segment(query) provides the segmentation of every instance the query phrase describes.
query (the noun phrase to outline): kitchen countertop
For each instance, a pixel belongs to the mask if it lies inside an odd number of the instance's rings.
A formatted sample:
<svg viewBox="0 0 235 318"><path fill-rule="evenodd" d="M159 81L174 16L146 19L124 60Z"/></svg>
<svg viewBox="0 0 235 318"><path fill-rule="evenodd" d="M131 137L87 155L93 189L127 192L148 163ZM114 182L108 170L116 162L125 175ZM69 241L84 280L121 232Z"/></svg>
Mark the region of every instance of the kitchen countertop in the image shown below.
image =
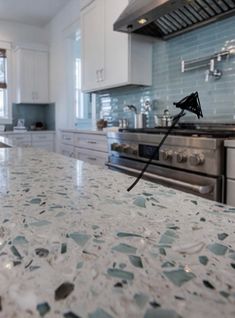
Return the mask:
<svg viewBox="0 0 235 318"><path fill-rule="evenodd" d="M60 131L65 132L79 133L88 134L105 135L109 132L111 131L115 132L114 131L116 132L120 129L117 127L111 127L109 128L104 128L103 130L91 129L60 129Z"/></svg>
<svg viewBox="0 0 235 318"><path fill-rule="evenodd" d="M129 194L126 190L135 178L59 155L29 148L11 149L0 149L0 219L1 223L0 230L0 317L20 317L111 318L164 318L235 317L235 208L227 206L142 180Z"/></svg>
<svg viewBox="0 0 235 318"><path fill-rule="evenodd" d="M8 138L1 136L0 137L0 148L11 147L12 147L12 143L11 142Z"/></svg>
<svg viewBox="0 0 235 318"><path fill-rule="evenodd" d="M46 133L55 133L55 131L49 130L38 130L32 131L34 130L27 130L29 131L19 132L13 131L9 131L1 132L0 135L14 135L12 134L16 135L25 134L31 133L29 134L37 134L41 133L39 134Z"/></svg>

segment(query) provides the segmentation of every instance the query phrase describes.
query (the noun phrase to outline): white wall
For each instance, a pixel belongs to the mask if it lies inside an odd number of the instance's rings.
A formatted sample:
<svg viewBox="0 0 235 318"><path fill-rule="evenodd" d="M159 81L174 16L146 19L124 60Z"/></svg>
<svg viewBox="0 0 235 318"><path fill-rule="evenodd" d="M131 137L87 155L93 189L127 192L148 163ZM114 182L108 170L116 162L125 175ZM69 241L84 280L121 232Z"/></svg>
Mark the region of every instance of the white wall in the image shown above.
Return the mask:
<svg viewBox="0 0 235 318"><path fill-rule="evenodd" d="M27 25L19 23L8 22L4 21L0 21L0 40L10 42L14 45L24 43L22 44L29 43L48 44L49 39L48 34L45 29L37 27Z"/></svg>
<svg viewBox="0 0 235 318"><path fill-rule="evenodd" d="M65 128L73 128L74 126L75 111L73 105L72 93L68 88L72 86L68 82L71 77L68 73L71 61L69 58L71 51L71 36L79 27L80 5L80 0L71 0L67 6L55 17L47 27L50 43L50 101L56 103L56 129Z"/></svg>

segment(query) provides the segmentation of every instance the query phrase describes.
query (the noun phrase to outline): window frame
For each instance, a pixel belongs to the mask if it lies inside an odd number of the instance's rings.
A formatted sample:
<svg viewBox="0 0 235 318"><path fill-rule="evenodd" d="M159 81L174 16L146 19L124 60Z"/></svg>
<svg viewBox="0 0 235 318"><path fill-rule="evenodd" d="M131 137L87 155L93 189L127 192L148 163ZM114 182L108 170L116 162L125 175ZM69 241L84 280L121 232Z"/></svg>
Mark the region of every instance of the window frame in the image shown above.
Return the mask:
<svg viewBox="0 0 235 318"><path fill-rule="evenodd" d="M7 111L7 116L0 116L0 124L12 124L12 99L13 85L12 74L13 64L12 51L11 44L8 42L0 41L0 46L1 48L6 50L6 60L7 58L6 73L7 84L6 95L7 103L6 107Z"/></svg>

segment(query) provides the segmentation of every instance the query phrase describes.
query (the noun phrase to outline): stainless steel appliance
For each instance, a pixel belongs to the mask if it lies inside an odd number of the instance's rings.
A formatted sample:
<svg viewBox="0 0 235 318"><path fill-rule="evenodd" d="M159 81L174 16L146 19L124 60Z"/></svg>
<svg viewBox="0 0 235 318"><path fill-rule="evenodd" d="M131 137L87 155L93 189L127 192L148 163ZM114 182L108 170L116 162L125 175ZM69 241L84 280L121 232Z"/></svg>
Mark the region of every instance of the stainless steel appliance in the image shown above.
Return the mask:
<svg viewBox="0 0 235 318"><path fill-rule="evenodd" d="M224 150L224 140L231 136L235 136L235 129L230 127L200 127L193 125L186 126L183 124L173 130L166 140L159 153L159 158L155 158L149 166L144 176L145 179L175 188L186 192L195 194L213 200L224 202L225 195L224 184L225 169ZM134 129L124 130L117 133L112 132L108 133L108 137L109 157L107 165L111 168L137 177L144 166L158 146L167 128L158 128Z"/></svg>
<svg viewBox="0 0 235 318"><path fill-rule="evenodd" d="M114 30L129 33L136 33L166 39L192 30L231 16L235 14L235 0L219 0L221 1L213 0L132 0L124 11L115 23L114 26Z"/></svg>

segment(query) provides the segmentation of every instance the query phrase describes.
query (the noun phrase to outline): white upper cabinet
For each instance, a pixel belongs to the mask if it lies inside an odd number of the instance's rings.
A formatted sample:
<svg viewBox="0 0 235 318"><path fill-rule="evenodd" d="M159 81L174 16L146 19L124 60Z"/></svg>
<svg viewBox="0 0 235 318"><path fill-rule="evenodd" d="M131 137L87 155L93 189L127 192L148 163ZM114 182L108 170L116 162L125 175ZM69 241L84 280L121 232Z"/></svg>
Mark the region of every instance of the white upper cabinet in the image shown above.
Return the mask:
<svg viewBox="0 0 235 318"><path fill-rule="evenodd" d="M16 93L15 100L16 103L49 103L48 80L48 53L47 51L28 49L22 48L18 48L15 52L16 83L15 84Z"/></svg>
<svg viewBox="0 0 235 318"><path fill-rule="evenodd" d="M82 36L82 90L96 90L100 88L103 74L104 70L104 0L98 0L93 2L87 7L82 12L81 22Z"/></svg>
<svg viewBox="0 0 235 318"><path fill-rule="evenodd" d="M88 92L97 91L110 88L131 85L143 85L148 86L152 85L152 43L144 38L136 35L130 35L113 31L113 24L127 5L129 0L95 0L81 11L81 32L82 54L82 90Z"/></svg>

